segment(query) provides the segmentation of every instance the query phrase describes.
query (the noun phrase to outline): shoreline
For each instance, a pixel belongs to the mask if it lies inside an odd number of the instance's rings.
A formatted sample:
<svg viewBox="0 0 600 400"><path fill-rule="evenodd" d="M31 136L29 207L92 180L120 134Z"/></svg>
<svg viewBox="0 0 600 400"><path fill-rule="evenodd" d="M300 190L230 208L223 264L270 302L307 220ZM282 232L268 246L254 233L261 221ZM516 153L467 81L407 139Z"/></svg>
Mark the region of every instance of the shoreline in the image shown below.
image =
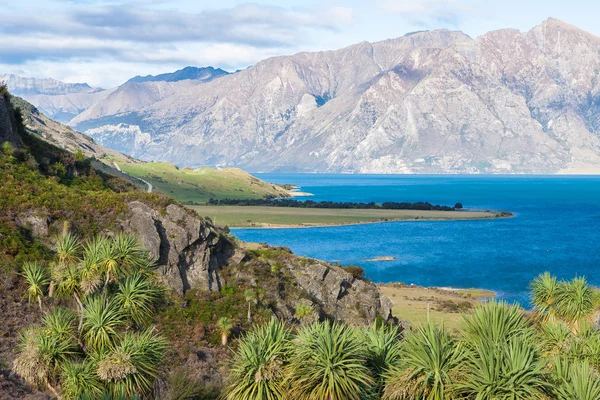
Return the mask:
<svg viewBox="0 0 600 400"><path fill-rule="evenodd" d="M424 218L420 217L410 218L391 218L386 220L368 221L337 222L331 223L317 223L295 224L285 224L257 223L257 226L239 226L229 225L229 228L233 230L238 229L305 229L312 228L335 227L351 226L356 225L379 224L386 223L409 222L438 222L445 221L450 222L473 221L478 221L514 218L517 214L509 212L501 211L496 213L494 216L465 218Z"/></svg>

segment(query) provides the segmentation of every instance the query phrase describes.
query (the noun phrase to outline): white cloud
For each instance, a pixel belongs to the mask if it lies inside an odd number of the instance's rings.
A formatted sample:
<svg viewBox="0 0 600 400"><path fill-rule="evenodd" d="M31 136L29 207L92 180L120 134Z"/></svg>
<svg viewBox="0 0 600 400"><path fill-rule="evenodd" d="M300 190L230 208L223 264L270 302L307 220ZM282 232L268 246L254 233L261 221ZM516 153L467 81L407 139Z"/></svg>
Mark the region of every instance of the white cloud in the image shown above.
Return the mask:
<svg viewBox="0 0 600 400"><path fill-rule="evenodd" d="M470 7L461 0L382 0L379 4L385 11L396 13L401 15L414 25L425 27L443 25L451 27L458 27L464 13L469 11Z"/></svg>
<svg viewBox="0 0 600 400"><path fill-rule="evenodd" d="M336 6L331 8L330 7L328 14L334 21L338 21L346 24L354 22L354 9L347 7Z"/></svg>

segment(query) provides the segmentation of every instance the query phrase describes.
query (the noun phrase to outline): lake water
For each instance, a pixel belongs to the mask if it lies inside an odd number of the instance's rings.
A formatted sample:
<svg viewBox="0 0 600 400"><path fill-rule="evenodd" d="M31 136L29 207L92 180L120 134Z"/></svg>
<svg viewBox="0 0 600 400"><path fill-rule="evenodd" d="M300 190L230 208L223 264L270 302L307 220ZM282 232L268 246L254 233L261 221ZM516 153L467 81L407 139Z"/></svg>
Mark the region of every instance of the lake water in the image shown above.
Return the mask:
<svg viewBox="0 0 600 400"><path fill-rule="evenodd" d="M528 284L540 272L548 271L562 278L569 279L575 276L586 276L591 283L600 285L600 176L447 176L257 174L262 179L270 182L297 184L305 191L314 194L313 200L368 202L400 201L427 201L434 204L453 205L459 201L467 208L506 210L516 214L515 218L475 221L413 221L299 229L235 229L234 233L242 240L287 246L296 254L330 261L363 266L369 279L378 282L403 282L426 286L477 287L495 291L502 298L529 306ZM394 256L396 261L370 262L365 261L380 256Z"/></svg>

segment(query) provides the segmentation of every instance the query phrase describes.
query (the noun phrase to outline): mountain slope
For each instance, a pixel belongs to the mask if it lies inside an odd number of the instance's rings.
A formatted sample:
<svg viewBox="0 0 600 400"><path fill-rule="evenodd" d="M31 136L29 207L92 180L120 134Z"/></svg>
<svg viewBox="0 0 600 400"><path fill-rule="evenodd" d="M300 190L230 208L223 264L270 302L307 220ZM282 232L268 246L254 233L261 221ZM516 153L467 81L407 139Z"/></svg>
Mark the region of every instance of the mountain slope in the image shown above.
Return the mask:
<svg viewBox="0 0 600 400"><path fill-rule="evenodd" d="M219 68L217 69L210 67L200 68L189 66L172 73L165 73L154 76L150 75L144 76L137 76L131 79L127 82L154 82L158 81L173 82L184 80L196 80L209 81L223 75L227 75L229 73Z"/></svg>
<svg viewBox="0 0 600 400"><path fill-rule="evenodd" d="M51 118L59 122L67 122L80 113L88 108L111 92L111 90L106 90L98 88L93 88L85 83L67 83L52 79L39 79L22 77L12 74L0 74L0 82L4 83L14 95L24 98Z"/></svg>
<svg viewBox="0 0 600 400"><path fill-rule="evenodd" d="M150 104L121 108L107 98L100 108L94 106L74 119L71 123L103 144L143 159L165 160L181 164L234 166L253 171L287 171L415 173L525 173L600 172L600 79L600 39L557 20L551 19L528 32L505 30L491 32L475 39L461 33L443 30L417 33L373 44L365 42L339 50L267 59L246 70L195 86L178 87Z"/></svg>

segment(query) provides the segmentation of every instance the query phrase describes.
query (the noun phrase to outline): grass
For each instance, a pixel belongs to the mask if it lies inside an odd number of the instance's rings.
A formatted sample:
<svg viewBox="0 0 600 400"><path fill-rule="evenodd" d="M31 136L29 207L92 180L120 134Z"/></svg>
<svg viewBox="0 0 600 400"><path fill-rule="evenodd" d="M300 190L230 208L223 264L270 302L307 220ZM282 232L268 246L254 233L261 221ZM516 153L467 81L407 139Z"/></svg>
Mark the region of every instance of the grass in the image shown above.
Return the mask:
<svg viewBox="0 0 600 400"><path fill-rule="evenodd" d="M288 191L278 186L262 181L240 169L230 168L218 170L210 168L191 169L187 168L179 168L170 163L164 162L152 162L148 163L135 163L119 164L121 170L133 176L144 179L153 185L154 189L168 195L181 202L189 202L204 203L211 199L260 199L270 197L288 197Z"/></svg>
<svg viewBox="0 0 600 400"><path fill-rule="evenodd" d="M200 216L209 216L217 225L226 225L232 227L295 227L329 225L339 225L357 223L376 222L390 220L452 220L494 218L499 214L491 212L468 212L404 210L356 209L334 209L300 208L257 206L191 206Z"/></svg>
<svg viewBox="0 0 600 400"><path fill-rule="evenodd" d="M470 289L454 291L436 288L427 288L415 286L407 286L396 284L380 285L380 291L394 302L393 314L400 319L408 321L414 327L422 325L427 321L427 312L429 307L429 318L436 323L442 323L451 330L458 330L462 328L463 319L462 312L468 313L478 302L480 298L491 298L495 296L493 292L477 289Z"/></svg>

